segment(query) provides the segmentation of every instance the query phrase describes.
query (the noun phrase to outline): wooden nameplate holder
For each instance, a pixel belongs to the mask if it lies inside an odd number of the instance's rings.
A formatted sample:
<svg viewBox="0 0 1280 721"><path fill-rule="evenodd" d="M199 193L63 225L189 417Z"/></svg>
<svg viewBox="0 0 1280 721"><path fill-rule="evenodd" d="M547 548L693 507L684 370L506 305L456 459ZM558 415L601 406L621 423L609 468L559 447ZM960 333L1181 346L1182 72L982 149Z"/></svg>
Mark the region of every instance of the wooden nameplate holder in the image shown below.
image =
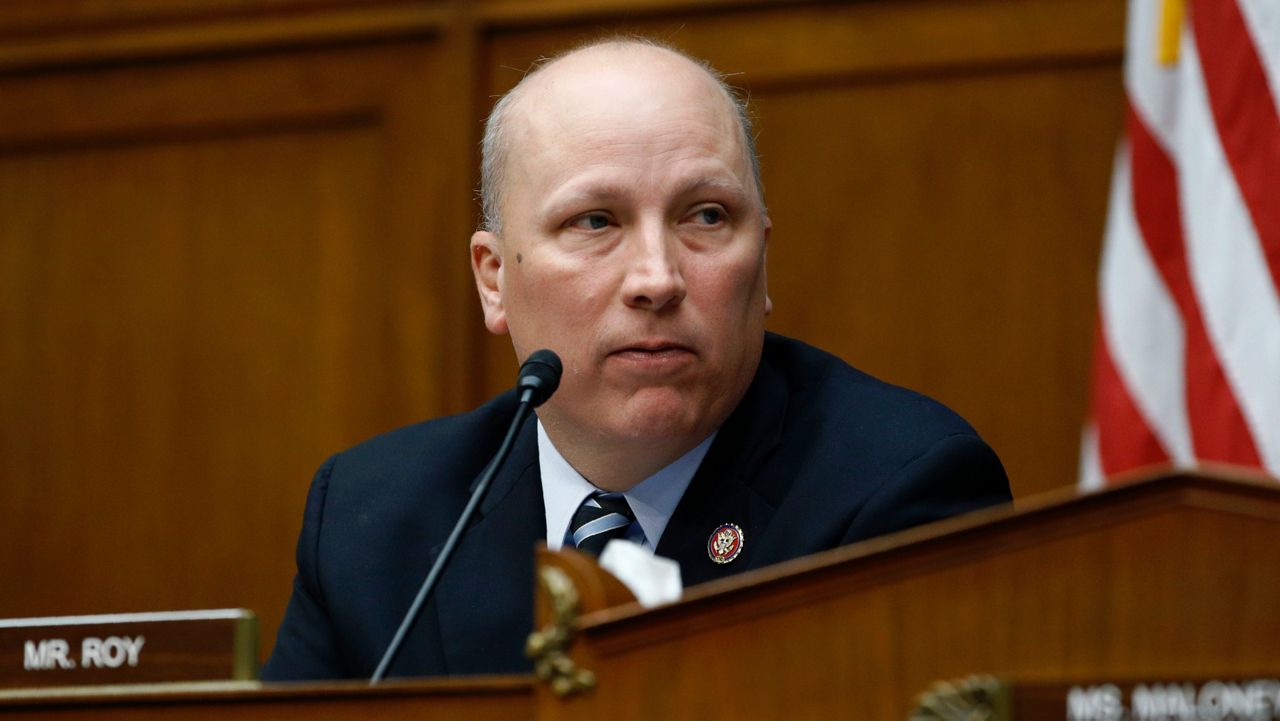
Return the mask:
<svg viewBox="0 0 1280 721"><path fill-rule="evenodd" d="M257 676L257 619L252 612L241 609L211 610L36 618L0 620L0 688L72 686L190 681L251 680Z"/></svg>

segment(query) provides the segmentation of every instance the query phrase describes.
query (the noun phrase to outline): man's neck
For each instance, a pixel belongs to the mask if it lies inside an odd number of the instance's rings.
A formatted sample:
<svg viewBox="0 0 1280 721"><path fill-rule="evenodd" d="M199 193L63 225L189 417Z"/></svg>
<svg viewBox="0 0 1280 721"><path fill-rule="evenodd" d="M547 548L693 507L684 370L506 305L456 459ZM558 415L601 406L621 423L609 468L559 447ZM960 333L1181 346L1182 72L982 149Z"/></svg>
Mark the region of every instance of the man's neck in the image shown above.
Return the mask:
<svg viewBox="0 0 1280 721"><path fill-rule="evenodd" d="M677 460L696 447L711 433L695 438L662 439L661 441L641 440L585 444L572 442L561 429L544 424L548 436L559 452L574 469L596 487L606 491L625 492Z"/></svg>

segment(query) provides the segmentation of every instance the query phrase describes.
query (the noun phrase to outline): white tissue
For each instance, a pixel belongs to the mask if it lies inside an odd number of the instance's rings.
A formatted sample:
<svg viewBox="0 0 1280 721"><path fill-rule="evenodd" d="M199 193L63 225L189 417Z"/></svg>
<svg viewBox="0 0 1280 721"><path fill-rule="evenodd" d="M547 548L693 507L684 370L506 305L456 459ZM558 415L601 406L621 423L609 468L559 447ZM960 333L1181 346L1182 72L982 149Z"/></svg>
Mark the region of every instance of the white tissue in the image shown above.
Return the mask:
<svg viewBox="0 0 1280 721"><path fill-rule="evenodd" d="M619 579L636 597L640 604L648 608L667 603L678 601L681 595L682 585L679 565L676 561L655 555L645 547L630 541L615 539L607 543L598 559L599 565Z"/></svg>

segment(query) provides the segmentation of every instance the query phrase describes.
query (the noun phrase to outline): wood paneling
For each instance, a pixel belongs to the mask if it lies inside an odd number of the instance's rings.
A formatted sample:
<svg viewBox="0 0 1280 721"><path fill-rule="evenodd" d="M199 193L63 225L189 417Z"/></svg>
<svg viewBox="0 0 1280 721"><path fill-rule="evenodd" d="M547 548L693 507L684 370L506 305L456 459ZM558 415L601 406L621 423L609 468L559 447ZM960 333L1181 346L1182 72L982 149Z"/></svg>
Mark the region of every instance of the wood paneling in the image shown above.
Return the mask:
<svg viewBox="0 0 1280 721"><path fill-rule="evenodd" d="M776 311L771 326L829 349L872 374L941 398L972 422L1001 454L1019 495L1072 483L1078 451L1078 432L1085 413L1095 271L1104 217L1109 154L1118 117L1115 111L1076 115L1062 110L1098 92L1113 92L1114 70L1089 66L1051 74L1025 71L903 81L890 84L764 94L759 101L762 118L761 152L767 158L808 158L765 166L775 230L770 251L770 282ZM839 118L846 131L820 135L805 131L813 117Z"/></svg>
<svg viewBox="0 0 1280 721"><path fill-rule="evenodd" d="M156 59L168 62L177 57L290 47L347 44L351 42L422 36L439 32L452 15L441 4L359 0L179 0L172 2L142 0L105 4L55 0L46 3L7 7L0 16L0 69L63 68L74 65Z"/></svg>
<svg viewBox="0 0 1280 721"><path fill-rule="evenodd" d="M475 395L458 381L470 336L458 329L473 319L459 308L458 291L467 277L465 250L470 153L455 149L456 121L471 95L453 91L439 44L428 37L329 49L246 53L157 63L117 63L0 77L0 316L5 338L0 357L0 508L4 508L0 616L243 605L259 611L269 645L289 592L294 542L310 474L326 455L394 426L466 407Z"/></svg>
<svg viewBox="0 0 1280 721"><path fill-rule="evenodd" d="M826 347L876 375L939 396L973 421L1007 461L1017 495L1073 483L1079 425L1084 415L1094 282L1112 148L1119 128L1122 3L1115 0L938 0L835 2L604 0L441 2L398 0L133 0L107 4L57 0L0 9L0 580L0 616L240 605L259 611L268 648L289 590L293 546L309 476L324 456L394 425L471 407L510 384L515 368L508 341L485 335L467 270L466 239L475 222L476 141L494 95L512 86L532 59L601 33L632 29L674 42L725 70L754 97L774 234L769 255L774 329Z"/></svg>

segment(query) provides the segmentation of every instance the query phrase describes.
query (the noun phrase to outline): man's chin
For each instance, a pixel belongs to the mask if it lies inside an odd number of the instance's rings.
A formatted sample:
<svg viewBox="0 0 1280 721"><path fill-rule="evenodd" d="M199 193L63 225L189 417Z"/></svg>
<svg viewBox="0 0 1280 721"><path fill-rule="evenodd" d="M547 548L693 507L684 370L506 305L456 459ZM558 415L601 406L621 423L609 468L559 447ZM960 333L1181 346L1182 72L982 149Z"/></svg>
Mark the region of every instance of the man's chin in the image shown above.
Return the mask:
<svg viewBox="0 0 1280 721"><path fill-rule="evenodd" d="M690 440L699 441L715 428L704 428L707 424L708 409L701 404L692 403L686 398L679 397L671 398L659 393L631 398L614 421L613 426L622 435L637 441L649 440L660 443L676 440Z"/></svg>

